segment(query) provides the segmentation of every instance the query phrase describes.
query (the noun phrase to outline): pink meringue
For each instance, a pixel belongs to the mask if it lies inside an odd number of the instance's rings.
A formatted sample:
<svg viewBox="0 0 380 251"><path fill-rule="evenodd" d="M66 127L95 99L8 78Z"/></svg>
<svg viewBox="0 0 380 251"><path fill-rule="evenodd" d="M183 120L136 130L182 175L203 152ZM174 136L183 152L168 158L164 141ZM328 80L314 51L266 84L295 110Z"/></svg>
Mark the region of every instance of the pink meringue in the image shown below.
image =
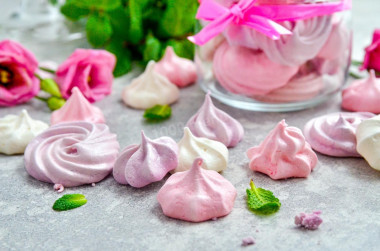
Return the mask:
<svg viewBox="0 0 380 251"><path fill-rule="evenodd" d="M315 73L310 73L306 75L298 75L290 80L286 85L275 90L263 96L254 97L255 99L266 102L289 102L302 101L306 100L311 99L319 94L323 90L324 86L324 82L322 76Z"/></svg>
<svg viewBox="0 0 380 251"><path fill-rule="evenodd" d="M203 160L200 158L196 158L191 169L187 171L173 174L159 191L157 197L158 201L162 208L164 214L169 217L192 222L200 222L227 215L232 211L234 203L237 193L235 187L227 180L215 171L209 170L202 168Z"/></svg>
<svg viewBox="0 0 380 251"><path fill-rule="evenodd" d="M312 119L305 125L304 134L307 141L315 151L331 156L340 157L360 157L360 155L356 149L356 129L361 122L375 116L374 114L370 113L334 113Z"/></svg>
<svg viewBox="0 0 380 251"><path fill-rule="evenodd" d="M374 70L370 70L370 78L363 80L358 80L342 91L342 108L346 110L360 112L370 112L378 114L380 113L380 79L377 79Z"/></svg>
<svg viewBox="0 0 380 251"><path fill-rule="evenodd" d="M194 62L188 59L182 58L177 56L171 46L168 46L163 57L155 66L154 70L158 73L168 78L170 82L180 87L185 87L189 85L194 83L197 79L197 72L196 67Z"/></svg>
<svg viewBox="0 0 380 251"><path fill-rule="evenodd" d="M32 140L27 147L24 155L26 171L33 177L41 181L60 185L67 187L71 187L98 182L105 178L111 172L119 151L119 144L116 139L116 135L111 133L105 124L97 124L81 121L73 122L61 123L51 127Z"/></svg>
<svg viewBox="0 0 380 251"><path fill-rule="evenodd" d="M212 101L209 93L207 93L202 107L198 110L196 114L191 117L186 126L190 129L193 134L198 137L204 137L209 139L218 141L222 143L228 147L233 147L237 145L242 139L244 134L244 130L242 126L239 122L223 111L215 107Z"/></svg>
<svg viewBox="0 0 380 251"><path fill-rule="evenodd" d="M172 139L168 137L162 137L152 140L145 136L143 131L141 132L142 140L141 145L131 145L127 147L122 151L115 164L113 171L113 175L116 181L122 184L128 184L134 187L140 188L154 182L162 180L165 175L170 171L176 168L178 164L178 147L176 142Z"/></svg>
<svg viewBox="0 0 380 251"><path fill-rule="evenodd" d="M297 73L299 67L297 66L293 67L281 65L270 61L263 52L258 51L239 46L230 46L225 42L219 46L215 53L213 63L213 69L215 76L219 82L224 88L233 93L242 94L249 96L256 95L263 95L283 86Z"/></svg>
<svg viewBox="0 0 380 251"><path fill-rule="evenodd" d="M225 30L224 34L228 42L232 45L244 46L249 48L263 51L271 61L288 66L299 66L307 61L316 57L326 42L330 34L332 28L331 21L331 16L321 16L295 22L284 22L279 23L292 32L292 34L287 36L283 36L278 40L274 40L253 29L239 25L229 25Z"/></svg>
<svg viewBox="0 0 380 251"><path fill-rule="evenodd" d="M300 129L293 127L288 127L283 119L269 134L259 146L252 147L247 151L247 155L250 160L249 168L253 170L264 173L271 177L273 179L284 179L292 177L307 177L316 165L318 160L316 155L306 141Z"/></svg>
<svg viewBox="0 0 380 251"><path fill-rule="evenodd" d="M85 121L95 123L105 123L105 119L103 113L98 107L94 106L85 98L81 92L78 87L73 87L71 95L63 107L58 110L54 111L51 116L51 126L62 122L81 121Z"/></svg>

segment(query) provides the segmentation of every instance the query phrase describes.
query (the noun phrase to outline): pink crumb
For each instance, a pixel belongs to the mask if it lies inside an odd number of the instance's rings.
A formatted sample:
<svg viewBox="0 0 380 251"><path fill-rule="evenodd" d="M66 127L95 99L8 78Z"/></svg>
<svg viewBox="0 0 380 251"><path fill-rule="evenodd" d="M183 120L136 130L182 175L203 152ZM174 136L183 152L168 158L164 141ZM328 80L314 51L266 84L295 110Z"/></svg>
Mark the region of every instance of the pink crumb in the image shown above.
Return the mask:
<svg viewBox="0 0 380 251"><path fill-rule="evenodd" d="M54 186L54 190L55 190L59 193L63 192L64 190L64 186L61 184L55 184Z"/></svg>
<svg viewBox="0 0 380 251"><path fill-rule="evenodd" d="M243 239L242 242L242 246L247 246L255 244L255 239L252 237L247 237Z"/></svg>
<svg viewBox="0 0 380 251"><path fill-rule="evenodd" d="M214 221L219 220L217 219L219 218L215 217L211 219Z"/></svg>
<svg viewBox="0 0 380 251"><path fill-rule="evenodd" d="M319 225L323 222L322 218L320 217L321 211L315 211L310 214L304 213L300 213L299 215L295 216L295 220L294 221L297 226L302 227L309 230L314 230L318 229Z"/></svg>
<svg viewBox="0 0 380 251"><path fill-rule="evenodd" d="M94 187L97 185L94 183L92 183L91 186Z"/></svg>

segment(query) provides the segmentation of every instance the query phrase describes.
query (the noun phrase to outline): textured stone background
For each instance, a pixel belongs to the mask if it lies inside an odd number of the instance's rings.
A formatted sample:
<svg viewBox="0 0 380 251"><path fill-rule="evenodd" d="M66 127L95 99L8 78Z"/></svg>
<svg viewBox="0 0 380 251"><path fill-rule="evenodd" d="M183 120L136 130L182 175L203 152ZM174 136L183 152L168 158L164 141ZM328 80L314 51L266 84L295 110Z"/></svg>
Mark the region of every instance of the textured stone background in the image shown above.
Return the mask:
<svg viewBox="0 0 380 251"><path fill-rule="evenodd" d="M242 238L253 236L258 243L245 249L274 250L293 250L297 249L320 250L378 250L380 243L380 173L370 168L363 159L347 158L333 158L319 155L319 164L309 178L274 181L262 174L254 173L248 169L248 161L244 153L247 148L260 142L279 120L286 119L288 124L302 128L307 121L315 116L341 110L339 96L314 109L291 113L261 113L242 111L228 107L215 101L215 105L233 115L243 124L246 133L243 141L237 147L230 150L229 168L222 175L233 183L239 192L232 213L226 217L213 221L196 224L171 219L164 216L156 199L157 192L166 179L141 189L136 189L118 184L111 176L99 183L94 187L88 186L66 189L64 193L81 193L87 196L88 202L85 206L71 211L57 213L50 208L60 195L53 191L53 185L40 182L28 176L24 168L22 156L5 156L0 154L0 250L35 250L39 249L72 250L98 249L117 250L195 250L203 249L214 250L232 250L240 248ZM139 72L137 71L115 81L113 94L96 104L103 110L111 130L117 134L121 147L139 142L141 128L149 137L170 136L177 140L181 138L184 124L203 102L203 92L196 86L182 90L179 102L173 106L173 116L170 120L157 125L145 123L142 118L142 112L126 108L120 101L121 90ZM373 29L380 24L380 2L372 0L354 0L354 19L355 41L354 58L361 60L363 54L362 49L369 43ZM253 214L246 208L245 191L251 178L260 186L271 190L282 202L281 210L272 216L262 217ZM323 223L318 231L307 231L295 228L293 219L298 212L317 210L322 210ZM0 108L0 117L27 109L33 118L49 121L50 112L36 100L27 104L11 108ZM52 56L57 58L69 56L59 54L59 47L56 51L52 51Z"/></svg>

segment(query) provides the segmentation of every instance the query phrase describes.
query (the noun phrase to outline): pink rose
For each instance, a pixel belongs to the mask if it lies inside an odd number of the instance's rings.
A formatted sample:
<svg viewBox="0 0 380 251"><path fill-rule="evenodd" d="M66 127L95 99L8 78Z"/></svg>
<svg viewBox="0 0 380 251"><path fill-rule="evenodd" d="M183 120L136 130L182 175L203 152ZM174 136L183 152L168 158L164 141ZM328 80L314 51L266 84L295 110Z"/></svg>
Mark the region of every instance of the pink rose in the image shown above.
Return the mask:
<svg viewBox="0 0 380 251"><path fill-rule="evenodd" d="M67 99L71 94L71 88L78 87L86 98L91 102L94 102L100 100L111 93L113 77L113 71L116 61L115 55L103 50L81 49L77 49L66 61L59 66L56 72L56 81L60 88L63 97Z"/></svg>
<svg viewBox="0 0 380 251"><path fill-rule="evenodd" d="M380 29L378 29L374 31L373 37L372 44L365 49L366 52L363 64L360 70L362 70L369 69L367 70L373 69L376 71L380 72Z"/></svg>
<svg viewBox="0 0 380 251"><path fill-rule="evenodd" d="M40 87L38 78L33 75L38 70L38 63L33 54L24 48L23 46L16 42L8 40L0 41L0 106L12 106L29 101L31 99L39 92Z"/></svg>

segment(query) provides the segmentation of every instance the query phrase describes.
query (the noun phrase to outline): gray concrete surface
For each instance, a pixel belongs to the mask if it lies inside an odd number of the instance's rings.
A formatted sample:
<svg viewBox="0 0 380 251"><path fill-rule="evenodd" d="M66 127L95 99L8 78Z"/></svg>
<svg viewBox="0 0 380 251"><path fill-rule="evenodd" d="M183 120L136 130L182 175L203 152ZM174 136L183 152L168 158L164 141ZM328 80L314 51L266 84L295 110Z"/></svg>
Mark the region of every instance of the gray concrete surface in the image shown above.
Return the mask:
<svg viewBox="0 0 380 251"><path fill-rule="evenodd" d="M241 239L252 235L256 240L256 244L242 249L257 250L380 250L380 172L371 169L363 159L355 158L335 158L319 155L319 163L317 167L307 179L294 179L275 181L266 176L249 170L245 152L248 147L258 144L275 125L278 121L285 118L288 124L302 128L307 121L315 116L341 110L339 96L316 108L294 113L260 113L243 111L228 107L215 101L216 106L230 113L242 123L246 132L243 140L237 147L230 150L229 168L222 174L236 186L238 194L232 213L226 217L198 224L183 222L165 217L156 199L157 192L166 179L141 189L136 189L118 184L111 176L99 183L94 187L88 186L66 189L63 193L83 193L89 202L83 207L70 211L57 213L51 209L55 200L62 196L53 191L53 185L40 182L29 176L24 169L22 156L5 156L0 154L0 250L235 250L241 248ZM170 136L177 140L181 138L184 124L203 102L203 93L197 85L182 90L179 102L173 106L173 115L171 119L159 124L146 124L142 117L143 112L126 108L121 102L120 97L121 90L138 73L137 69L132 73L115 81L112 95L97 103L104 113L111 130L117 134L121 147L140 142L139 132L142 128L149 137ZM372 0L354 0L354 20L355 40L354 58L361 59L363 55L362 48L369 43L373 29L380 26L380 2ZM251 213L246 207L245 192L251 178L260 186L270 190L281 200L282 206L279 212L271 216L261 217ZM297 213L305 211L309 212L316 209L324 211L322 215L324 222L318 231L308 231L295 228L293 220ZM0 117L27 109L33 118L49 121L50 113L45 106L37 101L33 101L27 104L11 108L0 108Z"/></svg>

